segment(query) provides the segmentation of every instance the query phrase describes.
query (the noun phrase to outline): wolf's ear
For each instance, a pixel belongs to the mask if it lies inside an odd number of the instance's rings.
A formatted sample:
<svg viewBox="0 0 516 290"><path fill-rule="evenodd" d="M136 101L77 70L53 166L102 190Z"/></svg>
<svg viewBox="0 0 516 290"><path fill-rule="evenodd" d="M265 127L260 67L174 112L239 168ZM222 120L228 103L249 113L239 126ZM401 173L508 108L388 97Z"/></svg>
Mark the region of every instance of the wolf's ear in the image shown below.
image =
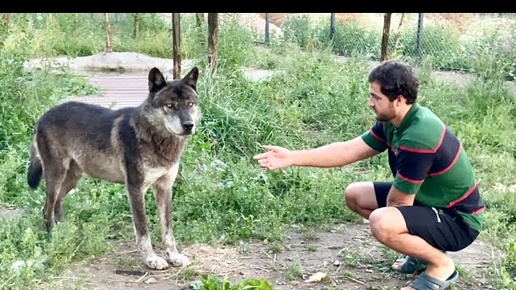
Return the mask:
<svg viewBox="0 0 516 290"><path fill-rule="evenodd" d="M148 77L149 92L153 93L159 90L165 86L166 82L165 78L159 69L155 67L153 67L150 71Z"/></svg>
<svg viewBox="0 0 516 290"><path fill-rule="evenodd" d="M190 86L195 89L196 89L196 84L198 79L199 73L198 66L197 68L196 66L192 68L188 74L184 76L182 80L183 82L184 83Z"/></svg>

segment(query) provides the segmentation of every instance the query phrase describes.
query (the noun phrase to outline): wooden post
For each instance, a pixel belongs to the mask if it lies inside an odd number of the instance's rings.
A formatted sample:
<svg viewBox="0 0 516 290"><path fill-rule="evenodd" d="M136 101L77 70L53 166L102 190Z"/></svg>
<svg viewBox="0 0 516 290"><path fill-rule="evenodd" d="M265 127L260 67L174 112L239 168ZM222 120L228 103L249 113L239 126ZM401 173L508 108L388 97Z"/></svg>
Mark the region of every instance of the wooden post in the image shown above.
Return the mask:
<svg viewBox="0 0 516 290"><path fill-rule="evenodd" d="M330 20L330 40L333 41L335 36L335 13L331 13Z"/></svg>
<svg viewBox="0 0 516 290"><path fill-rule="evenodd" d="M424 32L423 24L424 14L422 13L418 13L418 24L416 42L416 61L420 64L422 60L423 54L423 30Z"/></svg>
<svg viewBox="0 0 516 290"><path fill-rule="evenodd" d="M105 19L106 40L105 52L107 53L111 53L113 51L112 47L111 38L111 32L109 20L109 13L104 13Z"/></svg>
<svg viewBox="0 0 516 290"><path fill-rule="evenodd" d="M181 78L181 40L180 17L180 13L172 13L172 22L173 28L172 26L173 34L173 79L177 79Z"/></svg>
<svg viewBox="0 0 516 290"><path fill-rule="evenodd" d="M218 13L208 13L208 34L209 32L208 41L208 63L211 67L211 76L216 72L217 60L217 56L218 34Z"/></svg>
<svg viewBox="0 0 516 290"><path fill-rule="evenodd" d="M381 47L381 61L385 61L387 58L388 45L389 39L390 29L391 17L392 13L385 13L384 16L384 22L382 38Z"/></svg>
<svg viewBox="0 0 516 290"><path fill-rule="evenodd" d="M265 44L268 45L270 44L270 30L269 32L270 20L269 13L265 13Z"/></svg>
<svg viewBox="0 0 516 290"><path fill-rule="evenodd" d="M139 17L139 13L133 13L134 24L133 33L133 38L137 38L139 35L139 24L140 20Z"/></svg>

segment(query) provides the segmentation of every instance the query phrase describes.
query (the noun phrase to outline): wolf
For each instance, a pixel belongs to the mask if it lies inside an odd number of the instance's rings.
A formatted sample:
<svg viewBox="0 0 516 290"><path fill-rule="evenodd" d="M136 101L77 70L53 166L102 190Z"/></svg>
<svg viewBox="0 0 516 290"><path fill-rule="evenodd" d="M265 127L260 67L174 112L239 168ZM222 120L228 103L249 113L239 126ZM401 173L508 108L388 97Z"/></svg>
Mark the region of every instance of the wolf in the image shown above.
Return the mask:
<svg viewBox="0 0 516 290"><path fill-rule="evenodd" d="M63 220L62 206L63 198L73 189L84 174L94 178L125 185L125 190L130 204L137 247L146 266L151 269L160 270L168 268L169 263L176 267L184 267L192 264L186 256L178 252L172 228L172 187L178 173L180 159L186 145L188 137L195 133L202 116L197 88L199 69L195 66L182 78L167 81L160 70L155 67L148 72L148 97L137 107L127 107L115 110L96 105L73 101L65 102L50 109L39 118L36 122L30 147L30 158L27 173L27 182L31 190L35 190L43 178L46 183L46 201L43 210L43 217L46 223L46 229L50 233L55 222ZM147 224L144 196L150 186L155 198L161 226L162 241L168 254L167 260L158 256L153 249Z"/></svg>

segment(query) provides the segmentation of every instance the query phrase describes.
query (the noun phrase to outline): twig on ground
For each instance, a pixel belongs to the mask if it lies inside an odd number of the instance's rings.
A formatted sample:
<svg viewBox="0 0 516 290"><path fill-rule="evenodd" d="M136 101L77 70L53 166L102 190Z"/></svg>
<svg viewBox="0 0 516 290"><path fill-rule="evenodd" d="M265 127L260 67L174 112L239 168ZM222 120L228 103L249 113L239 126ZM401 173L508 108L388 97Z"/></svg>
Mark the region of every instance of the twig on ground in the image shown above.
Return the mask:
<svg viewBox="0 0 516 290"><path fill-rule="evenodd" d="M368 284L357 279L350 277L345 276L345 278L356 283L366 286L368 286Z"/></svg>
<svg viewBox="0 0 516 290"><path fill-rule="evenodd" d="M145 274L141 276L137 281L136 279L136 283L138 283L142 281L143 279L149 275L149 272L145 272Z"/></svg>

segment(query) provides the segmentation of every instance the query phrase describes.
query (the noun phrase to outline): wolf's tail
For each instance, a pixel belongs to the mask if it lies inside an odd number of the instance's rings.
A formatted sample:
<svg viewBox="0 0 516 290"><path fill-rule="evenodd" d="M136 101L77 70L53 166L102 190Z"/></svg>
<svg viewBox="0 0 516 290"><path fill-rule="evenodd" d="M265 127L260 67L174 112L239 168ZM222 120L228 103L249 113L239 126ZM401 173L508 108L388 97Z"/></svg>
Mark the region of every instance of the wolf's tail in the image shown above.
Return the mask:
<svg viewBox="0 0 516 290"><path fill-rule="evenodd" d="M29 186L32 190L36 189L39 185L42 177L43 170L41 160L38 153L36 148L35 141L33 141L31 145L30 152L30 162L28 167L27 178L27 182Z"/></svg>

